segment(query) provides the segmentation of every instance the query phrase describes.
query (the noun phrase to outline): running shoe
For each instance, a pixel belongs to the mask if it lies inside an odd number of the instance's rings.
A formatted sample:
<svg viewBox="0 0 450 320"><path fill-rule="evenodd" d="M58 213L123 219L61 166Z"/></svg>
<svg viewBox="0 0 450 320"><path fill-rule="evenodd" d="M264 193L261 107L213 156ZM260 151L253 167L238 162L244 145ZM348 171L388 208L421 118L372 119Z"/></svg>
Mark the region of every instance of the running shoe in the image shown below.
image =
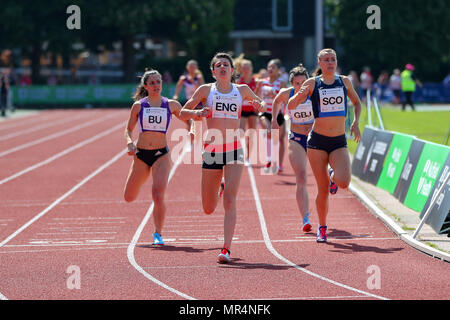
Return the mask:
<svg viewBox="0 0 450 320"><path fill-rule="evenodd" d="M330 182L330 194L336 194L338 190L338 186L336 185L334 181L331 181L331 176L333 172L333 169L330 168L329 170Z"/></svg>
<svg viewBox="0 0 450 320"><path fill-rule="evenodd" d="M270 168L271 166L271 161L268 161L265 166L266 168Z"/></svg>
<svg viewBox="0 0 450 320"><path fill-rule="evenodd" d="M283 171L283 166L280 165L278 168L278 173L282 173Z"/></svg>
<svg viewBox="0 0 450 320"><path fill-rule="evenodd" d="M221 252L218 256L218 262L221 263L229 263L231 261L230 256L230 251L228 249L224 248L223 248Z"/></svg>
<svg viewBox="0 0 450 320"><path fill-rule="evenodd" d="M155 232L153 235L153 245L160 245L160 246L164 245L164 242L162 238L161 234Z"/></svg>
<svg viewBox="0 0 450 320"><path fill-rule="evenodd" d="M222 179L219 190L219 198L222 197L225 187L225 181L222 177Z"/></svg>
<svg viewBox="0 0 450 320"><path fill-rule="evenodd" d="M303 219L302 231L307 232L311 231L312 227L311 223L309 219L310 213L307 213Z"/></svg>
<svg viewBox="0 0 450 320"><path fill-rule="evenodd" d="M317 233L317 236L316 241L319 243L327 242L327 236L326 232L327 230L327 226L319 226Z"/></svg>

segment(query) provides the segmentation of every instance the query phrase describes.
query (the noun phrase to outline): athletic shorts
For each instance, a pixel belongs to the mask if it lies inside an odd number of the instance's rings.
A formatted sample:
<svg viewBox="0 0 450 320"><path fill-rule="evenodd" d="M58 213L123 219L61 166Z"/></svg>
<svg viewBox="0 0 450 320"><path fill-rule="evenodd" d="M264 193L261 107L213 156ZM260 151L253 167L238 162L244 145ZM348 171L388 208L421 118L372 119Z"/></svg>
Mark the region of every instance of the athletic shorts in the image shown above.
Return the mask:
<svg viewBox="0 0 450 320"><path fill-rule="evenodd" d="M282 113L283 112L279 112L277 116L277 122L279 126L283 125L285 121L284 116ZM260 114L260 117L266 117L271 123L272 119L272 114L268 112L265 112Z"/></svg>
<svg viewBox="0 0 450 320"><path fill-rule="evenodd" d="M168 147L166 145L166 147L159 149L150 150L146 149L142 149L138 148L138 152L136 154L137 158L144 162L145 163L150 167L154 164L156 160L160 158L162 156L168 153L169 151Z"/></svg>
<svg viewBox="0 0 450 320"><path fill-rule="evenodd" d="M241 144L238 142L233 142L235 143L221 145L221 146L205 145L203 155L202 153L203 160L202 169L223 169L224 166L228 164L244 164L244 153Z"/></svg>
<svg viewBox="0 0 450 320"><path fill-rule="evenodd" d="M289 135L289 140L291 140L297 143L303 147L306 152L307 150L307 136L302 134L296 133L291 131Z"/></svg>
<svg viewBox="0 0 450 320"><path fill-rule="evenodd" d="M242 111L241 113L241 117L242 117L246 118L252 116L257 116L258 114L254 111Z"/></svg>
<svg viewBox="0 0 450 320"><path fill-rule="evenodd" d="M346 139L345 134L339 136L331 137L326 136L318 134L313 131L311 131L308 137L307 142L307 149L314 149L326 151L329 154L335 150L341 148L347 148L347 143Z"/></svg>

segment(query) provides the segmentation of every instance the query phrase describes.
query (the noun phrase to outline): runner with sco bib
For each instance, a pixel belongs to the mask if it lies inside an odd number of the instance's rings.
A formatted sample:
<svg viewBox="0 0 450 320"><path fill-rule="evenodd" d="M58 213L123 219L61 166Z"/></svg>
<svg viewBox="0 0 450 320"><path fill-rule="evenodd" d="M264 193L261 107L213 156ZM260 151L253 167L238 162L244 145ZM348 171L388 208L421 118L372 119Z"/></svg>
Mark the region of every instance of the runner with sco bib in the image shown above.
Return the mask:
<svg viewBox="0 0 450 320"><path fill-rule="evenodd" d="M315 119L312 130L309 134L307 142L308 158L316 180L318 189L316 200L316 206L319 217L319 226L317 234L317 242L327 242L327 230L326 219L328 212L328 195L336 193L338 187L347 188L351 179L351 170L350 161L345 134L345 123L347 112L347 96L354 106L354 120L351 126L350 131L356 142L360 141L359 119L361 111L361 102L353 87L351 80L347 76L336 76L337 60L336 52L332 49L322 49L318 55L318 68L315 73L315 77L308 79L301 88L288 102L288 109L292 109L309 96L311 100Z"/></svg>

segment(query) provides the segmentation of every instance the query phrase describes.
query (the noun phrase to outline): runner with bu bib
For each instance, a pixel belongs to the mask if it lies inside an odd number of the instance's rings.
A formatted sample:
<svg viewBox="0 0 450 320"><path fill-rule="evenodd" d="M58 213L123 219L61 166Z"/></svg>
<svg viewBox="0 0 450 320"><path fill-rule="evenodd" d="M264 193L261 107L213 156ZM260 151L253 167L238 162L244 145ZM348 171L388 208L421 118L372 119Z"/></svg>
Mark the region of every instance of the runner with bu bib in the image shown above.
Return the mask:
<svg viewBox="0 0 450 320"><path fill-rule="evenodd" d="M205 112L204 110L193 110L180 117L181 105L178 101L161 96L162 86L162 78L160 73L154 69L145 72L134 96L134 103L131 109L129 118L125 132L125 137L128 149L128 155L133 156L133 161L126 182L124 190L124 199L128 202L134 201L137 197L142 186L152 172L152 199L154 203L153 215L155 227L153 238L153 245L165 245L161 235L166 211L164 196L167 185L170 168L170 161L166 135L170 124L172 113L181 120L200 119ZM132 133L137 124L139 129L139 134L136 145L133 141Z"/></svg>

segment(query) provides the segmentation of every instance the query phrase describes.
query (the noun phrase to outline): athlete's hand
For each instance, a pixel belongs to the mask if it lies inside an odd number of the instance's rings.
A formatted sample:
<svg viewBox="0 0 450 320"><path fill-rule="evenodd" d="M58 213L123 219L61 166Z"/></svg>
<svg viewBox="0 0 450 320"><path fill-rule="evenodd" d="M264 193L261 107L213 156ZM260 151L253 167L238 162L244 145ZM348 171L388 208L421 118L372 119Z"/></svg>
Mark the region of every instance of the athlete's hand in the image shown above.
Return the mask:
<svg viewBox="0 0 450 320"><path fill-rule="evenodd" d="M210 114L211 110L209 108L205 107L204 108L197 110L196 115L196 120L200 120L204 117L206 117Z"/></svg>
<svg viewBox="0 0 450 320"><path fill-rule="evenodd" d="M251 103L255 109L256 108L259 112L264 112L265 110L265 106L258 100L252 100Z"/></svg>
<svg viewBox="0 0 450 320"><path fill-rule="evenodd" d="M135 144L131 142L132 143L128 143L127 147L128 149L127 154L131 156L135 155L136 153L137 148L136 148Z"/></svg>
<svg viewBox="0 0 450 320"><path fill-rule="evenodd" d="M361 138L361 134L360 132L358 123L353 122L350 128L350 134L354 136L354 140L358 143L359 143Z"/></svg>

